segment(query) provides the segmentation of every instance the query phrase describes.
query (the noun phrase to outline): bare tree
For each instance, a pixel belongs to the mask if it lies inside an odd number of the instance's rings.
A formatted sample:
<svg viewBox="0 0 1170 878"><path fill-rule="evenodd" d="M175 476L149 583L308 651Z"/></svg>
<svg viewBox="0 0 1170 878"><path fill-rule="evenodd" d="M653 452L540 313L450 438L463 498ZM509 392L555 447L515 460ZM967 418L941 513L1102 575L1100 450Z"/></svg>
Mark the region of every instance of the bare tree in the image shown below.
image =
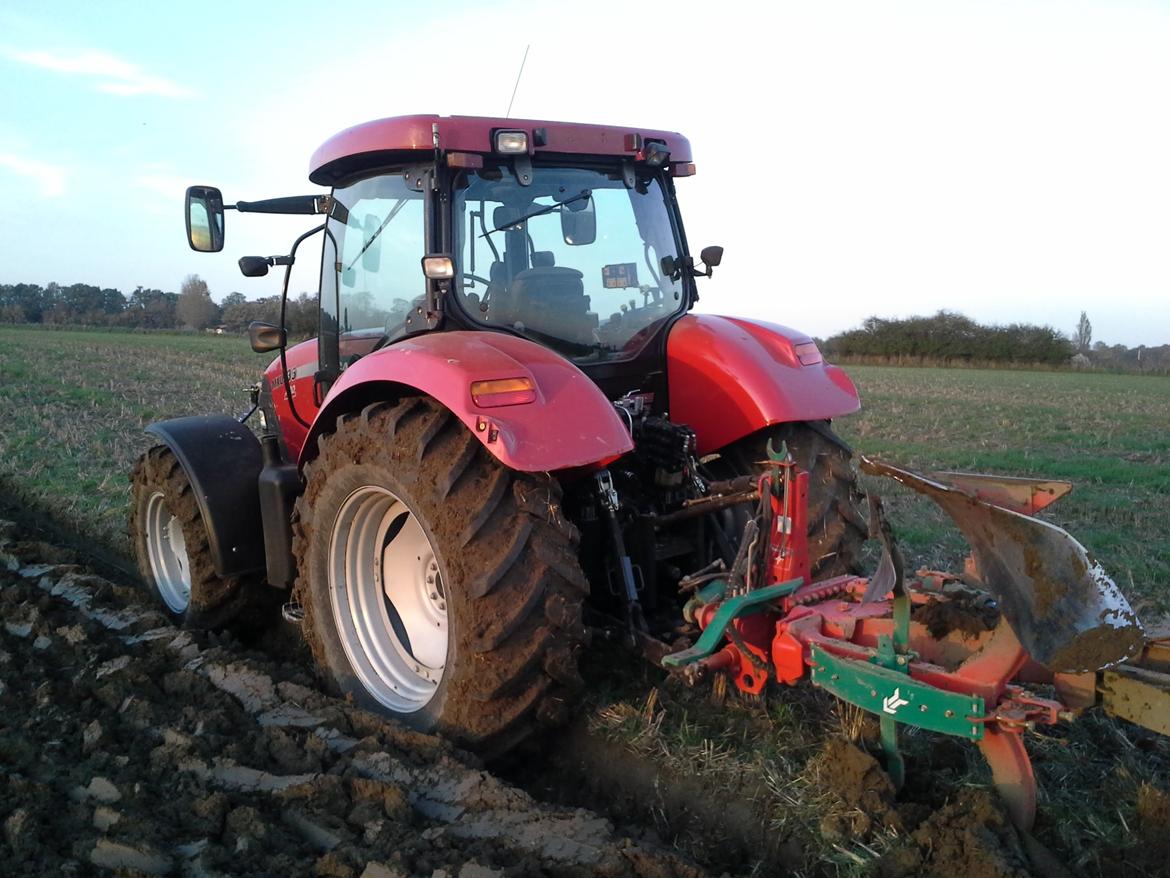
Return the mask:
<svg viewBox="0 0 1170 878"><path fill-rule="evenodd" d="M219 309L211 298L208 286L198 275L191 274L183 281L177 304L177 315L181 324L186 327L201 330L215 323L219 316Z"/></svg>
<svg viewBox="0 0 1170 878"><path fill-rule="evenodd" d="M1092 337L1092 328L1086 312L1082 311L1074 335L1074 344L1077 350L1082 353L1087 352L1090 348Z"/></svg>

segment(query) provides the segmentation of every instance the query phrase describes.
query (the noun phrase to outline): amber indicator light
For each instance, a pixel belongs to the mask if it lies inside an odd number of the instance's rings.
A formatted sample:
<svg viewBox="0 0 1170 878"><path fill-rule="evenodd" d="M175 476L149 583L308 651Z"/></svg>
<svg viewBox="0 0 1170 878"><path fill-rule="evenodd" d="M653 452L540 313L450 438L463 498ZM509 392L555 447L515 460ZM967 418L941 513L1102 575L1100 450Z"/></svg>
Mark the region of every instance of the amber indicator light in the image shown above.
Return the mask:
<svg viewBox="0 0 1170 878"><path fill-rule="evenodd" d="M800 363L805 366L815 365L822 362L823 358L817 346L814 342L806 342L794 345L794 351Z"/></svg>
<svg viewBox="0 0 1170 878"><path fill-rule="evenodd" d="M532 380L526 377L473 381L470 388L473 401L479 407L493 407L515 405L534 402L536 398L535 386Z"/></svg>

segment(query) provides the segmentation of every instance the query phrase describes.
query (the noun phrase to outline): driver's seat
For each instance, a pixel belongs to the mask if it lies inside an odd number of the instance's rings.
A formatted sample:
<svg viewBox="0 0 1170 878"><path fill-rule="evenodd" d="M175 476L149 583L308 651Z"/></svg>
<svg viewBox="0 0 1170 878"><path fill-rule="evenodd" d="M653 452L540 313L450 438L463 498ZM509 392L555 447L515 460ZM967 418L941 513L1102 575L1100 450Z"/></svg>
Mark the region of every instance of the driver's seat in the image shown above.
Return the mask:
<svg viewBox="0 0 1170 878"><path fill-rule="evenodd" d="M507 296L511 313L509 322L519 321L535 329L576 343L591 344L594 340L593 331L597 325L597 315L589 313L590 299L584 294L583 273L575 269L547 264L519 272L513 279ZM534 253L533 263L538 262Z"/></svg>

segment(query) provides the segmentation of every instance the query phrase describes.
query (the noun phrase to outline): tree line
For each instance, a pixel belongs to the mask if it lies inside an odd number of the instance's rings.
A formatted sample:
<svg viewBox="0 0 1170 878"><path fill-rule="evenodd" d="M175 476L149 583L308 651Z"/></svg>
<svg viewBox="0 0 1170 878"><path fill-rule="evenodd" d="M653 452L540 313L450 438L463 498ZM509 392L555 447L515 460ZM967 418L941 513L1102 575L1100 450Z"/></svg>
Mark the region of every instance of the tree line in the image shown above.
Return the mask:
<svg viewBox="0 0 1170 878"><path fill-rule="evenodd" d="M829 358L940 363L1039 364L1128 371L1170 371L1170 346L1130 348L1092 341L1092 327L1084 311L1070 339L1051 327L1017 323L1004 326L986 326L955 312L943 310L932 316L900 319L868 317L859 328L835 335L820 344ZM279 322L280 295L249 299L234 290L216 304L207 285L198 275L187 275L177 293L139 286L127 296L119 290L87 284L0 284L0 323L92 326L152 330L218 330L241 334L252 321ZM290 337L305 338L316 334L318 323L316 296L303 292L287 301L286 324Z"/></svg>
<svg viewBox="0 0 1170 878"><path fill-rule="evenodd" d="M867 318L860 327L831 337L824 343L825 353L835 357L909 358L933 362L965 361L994 363L1066 365L1076 352L1073 342L1052 327L1018 323L1001 326L986 326L957 313L943 310L930 317L917 316L903 319Z"/></svg>
<svg viewBox="0 0 1170 878"><path fill-rule="evenodd" d="M35 284L0 284L0 323L93 326L151 330L202 330L221 329L227 332L244 332L251 321L278 322L280 309L280 295L249 300L240 292L229 292L219 304L212 299L208 285L197 275L188 275L177 293L139 286L127 296L121 290L80 283L68 285L50 283L43 287ZM317 333L317 297L303 292L287 301L286 324L291 336L308 336Z"/></svg>

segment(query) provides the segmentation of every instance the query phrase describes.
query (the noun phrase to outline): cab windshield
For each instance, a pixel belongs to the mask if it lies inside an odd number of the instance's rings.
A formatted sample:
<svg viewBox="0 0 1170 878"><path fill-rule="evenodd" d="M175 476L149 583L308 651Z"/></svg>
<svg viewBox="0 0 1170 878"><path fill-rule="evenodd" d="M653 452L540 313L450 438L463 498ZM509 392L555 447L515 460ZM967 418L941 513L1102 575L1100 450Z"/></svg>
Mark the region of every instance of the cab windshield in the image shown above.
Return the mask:
<svg viewBox="0 0 1170 878"><path fill-rule="evenodd" d="M534 166L529 185L521 185L510 166L500 165L462 174L456 183L455 214L457 265L456 289L462 309L475 321L490 327L505 327L547 345L579 361L622 359L637 353L661 323L685 307L683 283L662 272L663 257L679 260L680 248L658 176L641 173L629 189L620 170Z"/></svg>
<svg viewBox="0 0 1170 878"><path fill-rule="evenodd" d="M406 334L409 313L424 301L425 281L419 266L425 252L425 205L423 187L416 182L428 169L417 167L394 173L375 174L335 188L323 249L321 284L321 368L340 371L348 362Z"/></svg>

